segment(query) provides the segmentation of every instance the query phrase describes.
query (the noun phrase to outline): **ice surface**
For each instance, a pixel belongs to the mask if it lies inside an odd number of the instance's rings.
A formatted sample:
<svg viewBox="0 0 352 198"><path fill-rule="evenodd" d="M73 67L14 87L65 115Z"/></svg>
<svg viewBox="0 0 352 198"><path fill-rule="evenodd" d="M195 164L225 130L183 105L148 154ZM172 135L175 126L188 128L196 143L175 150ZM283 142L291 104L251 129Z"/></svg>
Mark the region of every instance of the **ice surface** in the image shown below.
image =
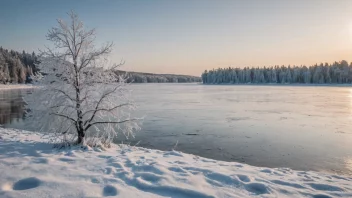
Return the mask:
<svg viewBox="0 0 352 198"><path fill-rule="evenodd" d="M352 174L352 146L351 142L352 98L352 87L300 86L218 85L180 84L133 84L131 87L138 107L137 117L145 116L141 132L136 135L136 139L123 140L118 138L117 143L132 141L131 145L137 144L143 147L167 150L175 148L180 151L218 160L241 162L257 166L276 167L289 167L293 169L303 170L330 171L328 172ZM20 122L24 115L24 109L21 94L15 90L0 91L0 123L6 127L32 130L27 123Z"/></svg>

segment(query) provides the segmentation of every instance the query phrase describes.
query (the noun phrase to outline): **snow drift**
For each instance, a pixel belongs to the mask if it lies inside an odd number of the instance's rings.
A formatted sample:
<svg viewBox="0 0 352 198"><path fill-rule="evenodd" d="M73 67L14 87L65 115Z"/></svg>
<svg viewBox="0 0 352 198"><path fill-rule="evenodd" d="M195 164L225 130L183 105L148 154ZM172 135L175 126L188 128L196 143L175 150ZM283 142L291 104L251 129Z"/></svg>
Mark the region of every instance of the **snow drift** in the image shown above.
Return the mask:
<svg viewBox="0 0 352 198"><path fill-rule="evenodd" d="M213 197L310 197L318 198L329 197L352 197L352 177L314 172L296 171L285 168L274 169L255 167L238 163L217 161L175 151L161 151L121 145L116 145L105 151L89 148L75 148L63 150L56 150L44 139L43 134L17 130L0 128L0 197L103 197L107 196L130 197L198 197L202 198Z"/></svg>

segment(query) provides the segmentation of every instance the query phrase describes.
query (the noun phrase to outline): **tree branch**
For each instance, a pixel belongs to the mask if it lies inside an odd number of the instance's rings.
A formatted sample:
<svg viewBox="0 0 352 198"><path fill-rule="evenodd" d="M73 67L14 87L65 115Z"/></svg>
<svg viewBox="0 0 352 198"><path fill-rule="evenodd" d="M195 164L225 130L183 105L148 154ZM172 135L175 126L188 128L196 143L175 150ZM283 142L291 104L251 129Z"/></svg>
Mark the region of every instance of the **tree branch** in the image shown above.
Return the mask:
<svg viewBox="0 0 352 198"><path fill-rule="evenodd" d="M89 110L84 113L83 116L88 113L92 112L96 113L100 111L103 111L110 112L116 109L121 107L126 106L133 105L130 103L123 103L125 104L121 104L109 109L104 108L92 110Z"/></svg>
<svg viewBox="0 0 352 198"><path fill-rule="evenodd" d="M120 87L118 86L117 85L114 89L109 92L106 93L102 95L95 108L94 112L89 120L85 121L84 125L86 125L86 124L91 122L94 118L99 107L99 106L104 99L106 97L112 93L114 93L117 89L118 88Z"/></svg>
<svg viewBox="0 0 352 198"><path fill-rule="evenodd" d="M75 123L76 123L76 120L66 115L61 114L57 113L50 113L51 115L55 115L61 117L63 117L72 121Z"/></svg>
<svg viewBox="0 0 352 198"><path fill-rule="evenodd" d="M53 89L53 91L58 91L59 92L68 98L72 101L77 101L71 97L66 93L63 91L59 89Z"/></svg>
<svg viewBox="0 0 352 198"><path fill-rule="evenodd" d="M71 105L58 105L50 107L52 109L62 107L68 108L72 108L75 109L75 106Z"/></svg>
<svg viewBox="0 0 352 198"><path fill-rule="evenodd" d="M127 122L137 121L139 119L126 119L128 120L116 121L100 121L91 123L86 126L85 130L88 130L91 126L99 124L119 124Z"/></svg>
<svg viewBox="0 0 352 198"><path fill-rule="evenodd" d="M90 62L96 59L100 56L104 54L106 54L110 53L111 49L111 48L113 45L113 43L109 43L111 44L108 44L100 49L100 50L89 53L87 58L82 57L81 64L80 63L80 67L79 71L80 70L86 67L90 64Z"/></svg>

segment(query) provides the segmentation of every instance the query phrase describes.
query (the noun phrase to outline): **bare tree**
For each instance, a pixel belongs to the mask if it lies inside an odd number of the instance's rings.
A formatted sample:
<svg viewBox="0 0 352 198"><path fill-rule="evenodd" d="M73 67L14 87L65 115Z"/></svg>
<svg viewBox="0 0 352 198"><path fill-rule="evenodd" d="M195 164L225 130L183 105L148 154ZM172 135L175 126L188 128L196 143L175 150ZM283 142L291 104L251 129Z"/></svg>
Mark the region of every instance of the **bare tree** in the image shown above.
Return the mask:
<svg viewBox="0 0 352 198"><path fill-rule="evenodd" d="M118 132L123 132L126 136L133 135L135 131L139 129L137 119L131 117L130 113L135 107L129 98L130 92L127 88L126 76L116 74L114 70L125 63L121 61L120 64L108 64L107 55L111 52L113 44L109 43L97 49L94 45L96 29L86 30L83 24L75 13L72 12L68 14L70 18L70 23L68 24L62 20L57 20L58 26L51 29L47 35L47 39L53 43L53 49L47 48L42 52L40 60L41 62L38 66L40 72L33 76L34 81L39 87L30 95L26 99L30 109L31 118L36 120L40 125L42 130L47 130L55 135L55 140L58 136L62 141L67 142L73 141L73 137L79 145L84 143L87 137L96 139L107 145L111 142Z"/></svg>

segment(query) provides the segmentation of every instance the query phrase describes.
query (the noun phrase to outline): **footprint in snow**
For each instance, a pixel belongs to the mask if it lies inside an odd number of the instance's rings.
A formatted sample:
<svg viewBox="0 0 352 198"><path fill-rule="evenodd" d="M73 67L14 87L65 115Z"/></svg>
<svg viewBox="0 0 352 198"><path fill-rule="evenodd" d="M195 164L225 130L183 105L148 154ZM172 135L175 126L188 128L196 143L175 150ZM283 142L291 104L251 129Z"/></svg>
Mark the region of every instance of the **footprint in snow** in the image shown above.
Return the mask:
<svg viewBox="0 0 352 198"><path fill-rule="evenodd" d="M341 188L336 186L325 184L311 183L307 183L307 185L308 185L315 189L315 190L328 191L343 191L345 190Z"/></svg>
<svg viewBox="0 0 352 198"><path fill-rule="evenodd" d="M245 185L245 189L251 193L259 195L261 194L265 194L269 193L269 189L268 188L265 184L259 183L249 183Z"/></svg>
<svg viewBox="0 0 352 198"><path fill-rule="evenodd" d="M75 162L75 160L70 158L60 158L57 160L64 162L71 163Z"/></svg>
<svg viewBox="0 0 352 198"><path fill-rule="evenodd" d="M264 169L259 172L267 173L271 173L273 172L269 169Z"/></svg>
<svg viewBox="0 0 352 198"><path fill-rule="evenodd" d="M96 156L103 159L107 159L111 158L111 156L101 155Z"/></svg>
<svg viewBox="0 0 352 198"><path fill-rule="evenodd" d="M33 158L32 161L32 163L41 164L48 164L49 160L46 158Z"/></svg>
<svg viewBox="0 0 352 198"><path fill-rule="evenodd" d="M179 173L186 173L186 171L181 168L177 167L169 167L168 170Z"/></svg>
<svg viewBox="0 0 352 198"><path fill-rule="evenodd" d="M118 192L117 188L111 185L108 185L104 187L103 190L103 196L114 196L118 195Z"/></svg>
<svg viewBox="0 0 352 198"><path fill-rule="evenodd" d="M112 174L116 173L115 169L112 167L106 167L104 171L104 173L109 175Z"/></svg>
<svg viewBox="0 0 352 198"><path fill-rule="evenodd" d="M97 178L93 178L92 177L91 182L97 184L101 182L97 179Z"/></svg>
<svg viewBox="0 0 352 198"><path fill-rule="evenodd" d="M112 166L116 168L122 169L124 167L118 162L114 162L110 164Z"/></svg>
<svg viewBox="0 0 352 198"><path fill-rule="evenodd" d="M272 180L271 182L279 185L288 186L301 189L304 189L305 187L301 185L296 183L283 181L279 180Z"/></svg>
<svg viewBox="0 0 352 198"><path fill-rule="evenodd" d="M22 179L13 184L13 190L26 190L39 187L42 182L38 178L34 177L30 177L28 178Z"/></svg>
<svg viewBox="0 0 352 198"><path fill-rule="evenodd" d="M252 180L246 175L237 175L238 178L243 182L249 182Z"/></svg>
<svg viewBox="0 0 352 198"><path fill-rule="evenodd" d="M327 195L321 194L318 194L316 195L311 196L314 198L332 198L332 197Z"/></svg>

